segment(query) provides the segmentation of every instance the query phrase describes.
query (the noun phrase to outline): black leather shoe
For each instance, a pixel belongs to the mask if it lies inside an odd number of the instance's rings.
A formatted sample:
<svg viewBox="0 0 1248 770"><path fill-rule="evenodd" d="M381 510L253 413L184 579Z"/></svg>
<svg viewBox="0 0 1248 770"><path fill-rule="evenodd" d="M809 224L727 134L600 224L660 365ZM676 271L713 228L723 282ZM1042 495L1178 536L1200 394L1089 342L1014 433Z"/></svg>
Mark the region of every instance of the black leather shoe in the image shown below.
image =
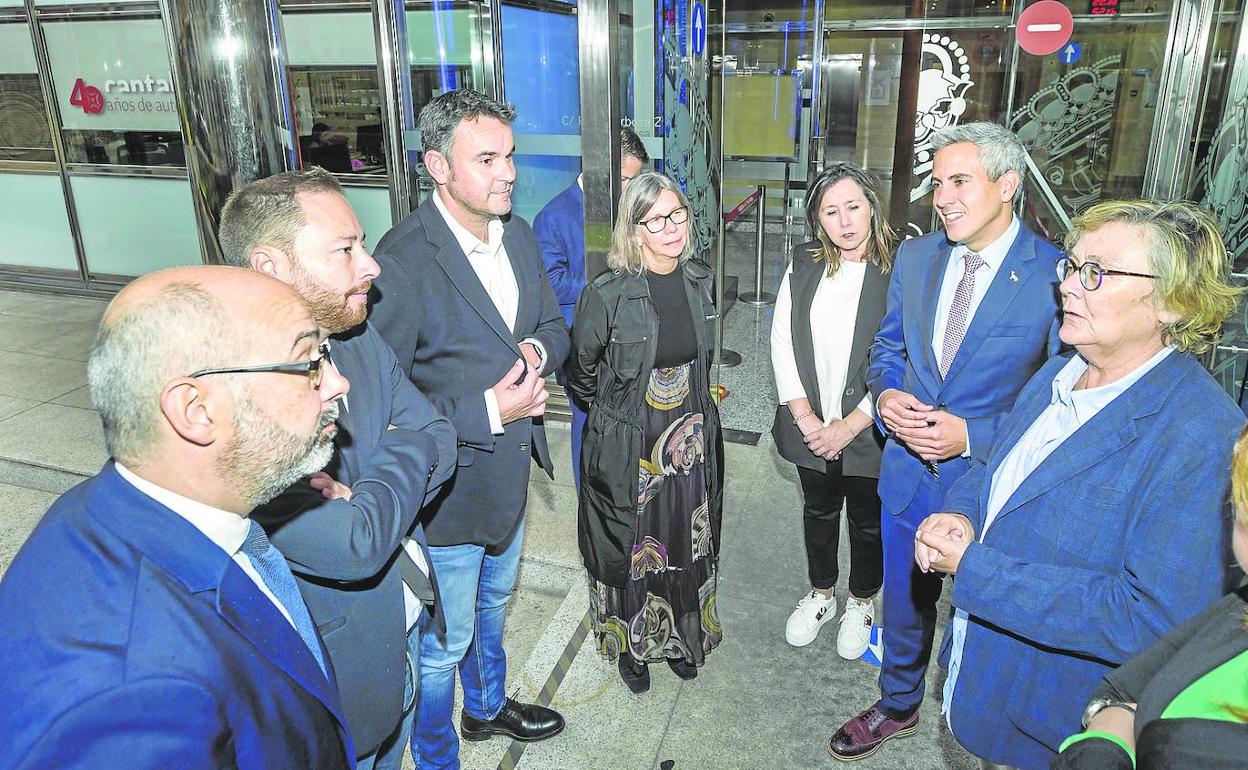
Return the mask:
<svg viewBox="0 0 1248 770"><path fill-rule="evenodd" d="M521 704L508 697L503 708L495 718L487 721L474 718L466 712L462 712L460 733L464 739L472 741L485 740L495 735L504 735L523 742L543 740L558 734L564 727L564 719L557 711L535 704Z"/></svg>
<svg viewBox="0 0 1248 770"><path fill-rule="evenodd" d="M636 661L626 652L622 652L619 657L618 662L619 672L622 680L633 694L640 694L647 691L650 687L650 677L648 667L645 661Z"/></svg>
<svg viewBox="0 0 1248 770"><path fill-rule="evenodd" d="M681 680L691 680L697 677L698 672L696 666L684 659L666 658L669 667Z"/></svg>

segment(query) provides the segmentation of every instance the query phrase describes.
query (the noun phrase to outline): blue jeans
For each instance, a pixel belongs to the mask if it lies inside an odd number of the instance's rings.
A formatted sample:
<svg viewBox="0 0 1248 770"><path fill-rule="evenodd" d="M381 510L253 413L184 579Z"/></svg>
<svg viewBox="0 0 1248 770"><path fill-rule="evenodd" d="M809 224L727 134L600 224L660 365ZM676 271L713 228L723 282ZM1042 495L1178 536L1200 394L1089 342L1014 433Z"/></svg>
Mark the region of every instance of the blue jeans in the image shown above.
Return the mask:
<svg viewBox="0 0 1248 770"><path fill-rule="evenodd" d="M419 675L420 635L428 615L422 612L416 624L407 636L408 648L402 719L396 731L381 744L376 752L357 760L356 770L401 770L403 753L407 749L415 716L415 697Z"/></svg>
<svg viewBox="0 0 1248 770"><path fill-rule="evenodd" d="M437 577L447 631L444 637L431 628L422 629L419 656L419 692L411 748L417 770L458 770L458 738L452 721L456 667L464 693L464 712L483 721L495 718L505 705L506 662L502 639L507 604L515 583L523 536L523 518L501 552L492 554L481 545L431 546L429 551Z"/></svg>

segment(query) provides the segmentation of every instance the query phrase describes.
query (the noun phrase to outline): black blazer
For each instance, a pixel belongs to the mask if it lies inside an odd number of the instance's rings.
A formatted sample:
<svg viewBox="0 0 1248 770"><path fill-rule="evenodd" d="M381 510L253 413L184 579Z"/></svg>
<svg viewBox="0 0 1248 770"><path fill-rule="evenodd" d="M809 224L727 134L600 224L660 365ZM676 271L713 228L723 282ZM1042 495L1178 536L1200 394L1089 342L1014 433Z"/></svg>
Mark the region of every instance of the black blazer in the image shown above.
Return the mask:
<svg viewBox="0 0 1248 770"><path fill-rule="evenodd" d="M455 470L455 433L449 421L408 381L384 340L366 324L331 340L331 359L352 386L341 403L335 456L326 471L353 490L352 499L327 501L304 481L252 513L288 561L337 674L345 716L360 756L374 752L401 720L406 660L405 610L398 552L403 536L425 541L416 519L420 509ZM437 614L436 601L428 609Z"/></svg>
<svg viewBox="0 0 1248 770"><path fill-rule="evenodd" d="M1180 693L1197 680L1229 660L1248 651L1248 632L1243 625L1248 606L1248 588L1239 588L1157 642L1150 648L1107 675L1092 697L1138 703L1135 720L1137 770L1163 770L1167 768L1195 768L1217 770L1244 767L1248 753L1248 730L1242 722L1186 718L1161 719L1161 714ZM1131 770L1130 758L1116 745L1105 739L1093 738L1074 744L1052 760L1054 770Z"/></svg>
<svg viewBox="0 0 1248 770"><path fill-rule="evenodd" d="M824 418L814 359L814 331L810 326L810 309L827 264L814 258L821 244L812 240L793 249L793 271L790 278L792 343L799 376L812 407L820 420ZM870 348L886 309L888 278L873 264L867 263L858 304L845 386L841 405L842 415L847 415L869 394L865 380ZM796 465L825 473L828 462L809 451L786 405L779 404L771 430L779 455ZM860 433L843 451L841 463L843 475L878 478L884 439L874 424ZM843 334L845 329L818 330L818 334Z"/></svg>
<svg viewBox="0 0 1248 770"><path fill-rule="evenodd" d="M522 516L527 498L530 457L553 477L553 468L541 419L526 418L509 423L498 437L491 433L483 392L495 385L522 355L518 343L528 337L539 340L547 353L543 377L562 366L570 346L567 328L544 270L536 240L527 222L514 214L504 221L503 241L520 293L514 332L508 329L431 197L381 238L374 255L382 270L375 282L371 321L394 350L401 368L453 424L458 434L458 470L443 495L428 506L423 518L431 545L445 546L469 543L488 546L506 542Z"/></svg>

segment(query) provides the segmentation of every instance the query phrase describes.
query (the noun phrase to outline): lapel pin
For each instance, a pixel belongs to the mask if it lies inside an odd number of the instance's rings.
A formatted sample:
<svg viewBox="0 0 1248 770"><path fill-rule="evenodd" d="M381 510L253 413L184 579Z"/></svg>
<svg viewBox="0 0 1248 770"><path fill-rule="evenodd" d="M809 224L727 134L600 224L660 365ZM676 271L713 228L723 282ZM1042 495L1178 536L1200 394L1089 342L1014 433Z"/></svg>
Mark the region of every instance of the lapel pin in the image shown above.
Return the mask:
<svg viewBox="0 0 1248 770"><path fill-rule="evenodd" d="M1018 282L1018 277L1015 271L1011 269L1010 274L1010 280L1013 282Z"/></svg>

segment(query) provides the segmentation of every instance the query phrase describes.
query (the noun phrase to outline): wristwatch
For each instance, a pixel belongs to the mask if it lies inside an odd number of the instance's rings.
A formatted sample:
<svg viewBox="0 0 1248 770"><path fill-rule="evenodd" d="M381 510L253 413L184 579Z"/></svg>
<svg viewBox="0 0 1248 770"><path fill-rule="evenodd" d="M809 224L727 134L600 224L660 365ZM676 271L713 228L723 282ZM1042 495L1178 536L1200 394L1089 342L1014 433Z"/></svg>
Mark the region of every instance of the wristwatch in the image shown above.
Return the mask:
<svg viewBox="0 0 1248 770"><path fill-rule="evenodd" d="M1083 713L1082 722L1082 727L1086 730L1089 724L1097 714L1106 708L1111 707L1115 707L1123 709L1129 712L1134 716L1136 712L1135 706L1129 703L1113 699L1103 698L1096 698L1089 702Z"/></svg>

